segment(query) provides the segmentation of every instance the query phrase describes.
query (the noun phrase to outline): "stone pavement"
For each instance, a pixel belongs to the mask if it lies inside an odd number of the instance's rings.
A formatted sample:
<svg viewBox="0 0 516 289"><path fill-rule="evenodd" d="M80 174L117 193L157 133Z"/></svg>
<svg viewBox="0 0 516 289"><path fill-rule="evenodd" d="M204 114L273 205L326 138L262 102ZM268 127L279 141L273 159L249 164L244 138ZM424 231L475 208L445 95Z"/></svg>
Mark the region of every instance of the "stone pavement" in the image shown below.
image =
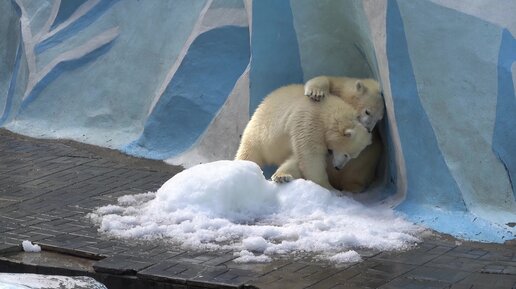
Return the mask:
<svg viewBox="0 0 516 289"><path fill-rule="evenodd" d="M131 242L103 237L85 216L96 207L115 203L118 196L154 191L181 169L159 162L132 158L110 150L68 141L38 140L13 134L5 130L0 130L0 272L29 272L92 276L112 288L291 288L331 289L350 288L414 289L419 288L508 288L516 289L516 247L513 242L504 245L461 242L448 237L435 235L428 238L416 248L406 252L361 252L364 262L337 266L307 258L285 258L266 264L235 264L232 252L205 252L187 251L157 242ZM44 250L40 253L22 253L20 247L22 240L30 240L41 245Z"/></svg>

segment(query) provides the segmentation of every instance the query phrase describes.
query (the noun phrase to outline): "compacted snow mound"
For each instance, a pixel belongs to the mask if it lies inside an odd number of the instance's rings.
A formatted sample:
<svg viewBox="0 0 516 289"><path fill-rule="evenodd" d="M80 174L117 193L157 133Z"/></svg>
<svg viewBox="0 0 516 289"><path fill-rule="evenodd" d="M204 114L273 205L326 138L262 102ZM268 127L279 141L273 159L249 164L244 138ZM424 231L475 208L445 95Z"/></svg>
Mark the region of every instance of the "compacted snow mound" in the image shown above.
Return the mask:
<svg viewBox="0 0 516 289"><path fill-rule="evenodd" d="M364 248L382 250L398 250L407 248L419 241L417 235L422 229L397 216L392 209L379 206L367 207L347 197L339 196L309 181L297 180L287 184L276 184L265 179L261 170L255 163L244 161L218 161L193 167L178 174L166 182L157 192L119 198L118 204L98 208L90 217L99 224L101 232L122 238L167 239L187 249L213 250L222 249L234 250L237 262L269 262L273 256L296 253L308 253L336 263L361 261L360 255L351 248Z"/></svg>

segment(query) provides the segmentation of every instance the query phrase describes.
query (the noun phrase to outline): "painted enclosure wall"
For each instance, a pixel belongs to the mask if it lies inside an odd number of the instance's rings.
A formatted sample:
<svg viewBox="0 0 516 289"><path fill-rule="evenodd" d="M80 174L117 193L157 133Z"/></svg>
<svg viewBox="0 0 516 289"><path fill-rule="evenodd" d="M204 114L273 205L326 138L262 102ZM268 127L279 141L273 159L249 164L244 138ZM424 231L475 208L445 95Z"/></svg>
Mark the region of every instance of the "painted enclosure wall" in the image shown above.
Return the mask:
<svg viewBox="0 0 516 289"><path fill-rule="evenodd" d="M363 0L345 1L323 0L176 0L172 1L102 0L4 0L0 5L0 126L15 132L41 138L64 138L116 149L134 156L163 160L188 167L199 163L233 158L242 132L251 114L266 95L282 85L304 82L321 74L376 78L382 83L387 115L380 124L386 149L383 172L376 186L364 194L363 200L392 206L412 220L434 229L466 239L499 242L514 238L516 218L516 21L516 1L476 0L464 2L448 0Z"/></svg>

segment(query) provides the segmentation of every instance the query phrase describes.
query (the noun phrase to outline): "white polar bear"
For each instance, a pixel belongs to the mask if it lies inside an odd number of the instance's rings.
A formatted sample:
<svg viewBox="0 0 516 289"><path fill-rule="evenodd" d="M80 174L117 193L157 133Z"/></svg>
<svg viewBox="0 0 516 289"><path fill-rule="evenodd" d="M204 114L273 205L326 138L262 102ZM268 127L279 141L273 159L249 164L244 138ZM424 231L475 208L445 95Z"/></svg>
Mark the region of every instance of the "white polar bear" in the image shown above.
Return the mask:
<svg viewBox="0 0 516 289"><path fill-rule="evenodd" d="M339 170L336 170L329 162L327 165L327 171L330 183L336 189L355 193L359 193L363 191L373 183L377 172L377 167L380 162L383 151L383 144L379 135L377 127L372 131L372 144L368 145L359 155L358 157L349 161L346 166Z"/></svg>
<svg viewBox="0 0 516 289"><path fill-rule="evenodd" d="M341 168L351 159L357 157L364 148L371 143L371 135L364 126L357 121L358 114L350 105L337 97L328 97L326 101L317 104L303 96L304 90L303 85L291 85L277 89L267 96L256 110L244 131L239 148L236 155L236 159L253 161L262 167L266 165L278 165L279 167L272 179L277 182L283 182L298 178L304 178L312 181L328 189L333 189L329 182L326 170L326 162L328 151L332 152L332 165L337 168Z"/></svg>
<svg viewBox="0 0 516 289"><path fill-rule="evenodd" d="M359 121L373 133L372 144L368 146L362 151L358 157L352 160L342 170L337 170L328 162L327 171L329 176L330 184L337 189L353 192L360 192L365 189L373 182L383 149L383 144L379 134L378 129L373 129L378 121L383 118L384 112L384 104L382 95L378 81L371 79L363 79L343 77L318 76L308 81L305 85L305 95L309 96L312 100L319 101L326 95L334 95L339 97L348 103L360 113Z"/></svg>
<svg viewBox="0 0 516 289"><path fill-rule="evenodd" d="M341 98L353 107L359 114L359 121L371 131L377 122L383 118L384 112L384 102L379 83L373 79L363 79L344 77L320 76L310 79L305 85L305 95L309 96L312 100L319 101L327 94L335 95Z"/></svg>

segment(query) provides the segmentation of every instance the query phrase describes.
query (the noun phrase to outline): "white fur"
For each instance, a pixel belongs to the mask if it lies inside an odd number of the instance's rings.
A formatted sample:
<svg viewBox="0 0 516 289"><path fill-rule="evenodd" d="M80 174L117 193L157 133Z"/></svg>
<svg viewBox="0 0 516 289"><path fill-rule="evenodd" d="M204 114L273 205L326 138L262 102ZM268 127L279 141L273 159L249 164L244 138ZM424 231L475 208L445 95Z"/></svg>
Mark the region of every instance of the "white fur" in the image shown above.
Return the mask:
<svg viewBox="0 0 516 289"><path fill-rule="evenodd" d="M371 131L379 120L383 118L384 112L384 104L380 89L378 82L372 79L363 79L343 77L337 77L319 76L308 81L305 85L305 95L309 96L312 100L319 101L326 95L331 94L333 99L333 95L339 97L349 104L359 113L358 120ZM365 148L358 157L350 161L344 168L337 170L332 162L327 162L327 170L331 185L337 189L353 192L360 192L367 188L374 180L376 169L381 157L383 145L377 129L373 133L373 143ZM325 103L326 100L320 102Z"/></svg>
<svg viewBox="0 0 516 289"><path fill-rule="evenodd" d="M359 114L358 120L371 131L374 127L377 121L382 120L384 113L384 104L379 84L376 80L370 79L363 79L344 77L319 76L308 81L305 85L305 94L314 100L319 101L326 95L330 94L335 95L341 98L353 107Z"/></svg>
<svg viewBox="0 0 516 289"><path fill-rule="evenodd" d="M337 97L328 97L323 103L316 103L303 96L303 85L291 85L277 89L267 96L254 113L244 131L236 159L253 161L259 165L278 165L279 167L272 179L278 182L285 182L297 178L304 178L312 181L328 189L333 189L329 182L326 170L326 158L329 150L333 151L333 164L337 167L343 167L347 161L358 156L363 149L371 143L371 135L364 126L357 121L358 114L350 105Z"/></svg>

